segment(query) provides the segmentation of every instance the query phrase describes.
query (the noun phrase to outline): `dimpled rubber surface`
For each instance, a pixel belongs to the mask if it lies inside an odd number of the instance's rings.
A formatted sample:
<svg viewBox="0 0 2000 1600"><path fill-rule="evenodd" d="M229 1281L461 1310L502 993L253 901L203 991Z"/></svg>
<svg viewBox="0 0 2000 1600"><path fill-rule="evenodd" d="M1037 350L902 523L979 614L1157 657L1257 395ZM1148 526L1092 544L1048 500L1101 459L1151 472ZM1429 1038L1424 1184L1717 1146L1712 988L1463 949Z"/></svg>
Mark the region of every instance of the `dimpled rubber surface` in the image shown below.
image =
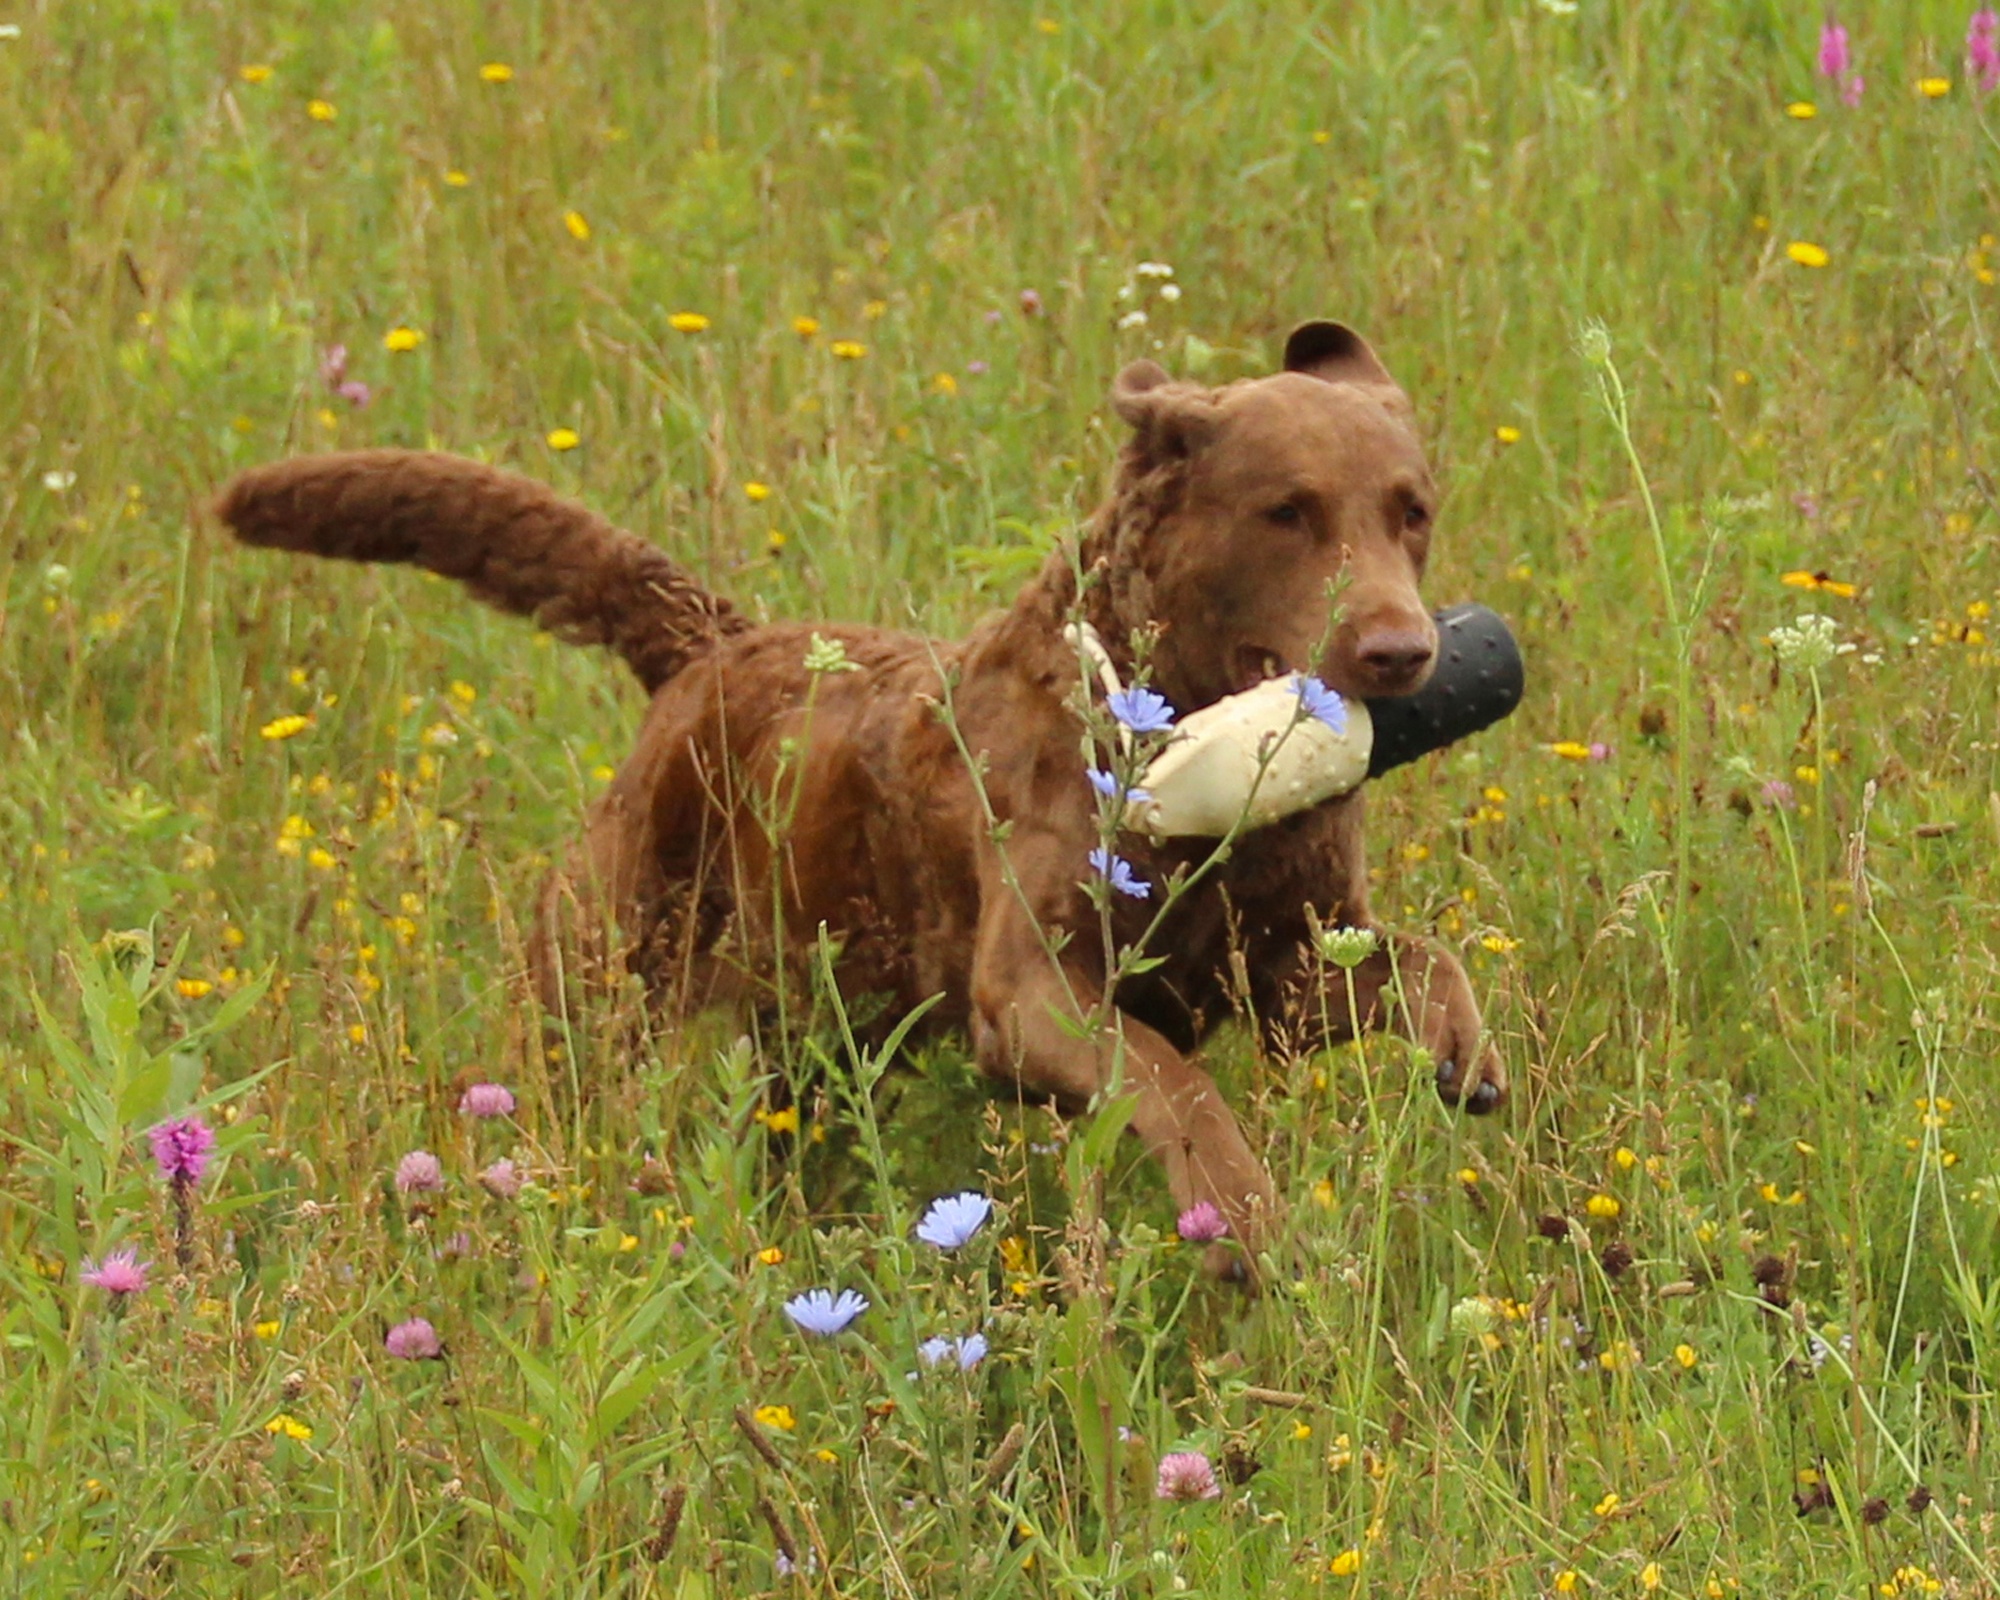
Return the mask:
<svg viewBox="0 0 2000 1600"><path fill-rule="evenodd" d="M1519 704L1525 685L1524 663L1510 629L1497 613L1476 603L1462 603L1434 614L1439 636L1438 663L1426 685L1413 695L1367 701L1374 724L1374 742L1368 771L1371 778L1478 732L1507 717Z"/></svg>

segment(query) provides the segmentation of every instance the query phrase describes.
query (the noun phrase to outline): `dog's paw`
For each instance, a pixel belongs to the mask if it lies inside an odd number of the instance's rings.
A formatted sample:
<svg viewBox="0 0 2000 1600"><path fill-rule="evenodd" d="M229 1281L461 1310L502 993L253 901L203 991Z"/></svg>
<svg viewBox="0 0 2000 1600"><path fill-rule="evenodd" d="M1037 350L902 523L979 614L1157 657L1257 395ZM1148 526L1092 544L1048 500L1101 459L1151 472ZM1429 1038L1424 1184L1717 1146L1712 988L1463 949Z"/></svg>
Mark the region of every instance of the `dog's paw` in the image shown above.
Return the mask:
<svg viewBox="0 0 2000 1600"><path fill-rule="evenodd" d="M1447 1104L1458 1105L1476 1116L1491 1113L1505 1104L1509 1093L1508 1075L1497 1049L1492 1043L1483 1041L1469 1048L1457 1047L1472 1058L1474 1070L1468 1074L1463 1072L1458 1060L1452 1054L1438 1055L1435 1077L1439 1095Z"/></svg>

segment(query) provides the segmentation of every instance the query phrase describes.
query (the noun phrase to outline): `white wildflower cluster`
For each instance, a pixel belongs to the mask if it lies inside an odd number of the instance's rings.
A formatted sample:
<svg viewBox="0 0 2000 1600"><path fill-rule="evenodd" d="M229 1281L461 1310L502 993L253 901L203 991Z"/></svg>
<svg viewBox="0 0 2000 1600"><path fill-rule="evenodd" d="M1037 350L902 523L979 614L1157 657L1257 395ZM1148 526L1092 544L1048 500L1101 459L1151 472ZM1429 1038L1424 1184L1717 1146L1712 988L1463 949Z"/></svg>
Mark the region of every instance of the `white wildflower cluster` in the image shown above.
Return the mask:
<svg viewBox="0 0 2000 1600"><path fill-rule="evenodd" d="M1174 279L1174 268L1168 263L1149 260L1138 262L1116 293L1117 300L1130 306L1116 320L1116 327L1122 331L1146 326L1151 318L1143 302L1153 298L1169 304L1181 299L1182 289Z"/></svg>
<svg viewBox="0 0 2000 1600"><path fill-rule="evenodd" d="M1840 652L1835 637L1836 625L1830 617L1815 612L1799 615L1794 625L1774 628L1769 636L1781 665L1789 670L1809 674L1827 666Z"/></svg>

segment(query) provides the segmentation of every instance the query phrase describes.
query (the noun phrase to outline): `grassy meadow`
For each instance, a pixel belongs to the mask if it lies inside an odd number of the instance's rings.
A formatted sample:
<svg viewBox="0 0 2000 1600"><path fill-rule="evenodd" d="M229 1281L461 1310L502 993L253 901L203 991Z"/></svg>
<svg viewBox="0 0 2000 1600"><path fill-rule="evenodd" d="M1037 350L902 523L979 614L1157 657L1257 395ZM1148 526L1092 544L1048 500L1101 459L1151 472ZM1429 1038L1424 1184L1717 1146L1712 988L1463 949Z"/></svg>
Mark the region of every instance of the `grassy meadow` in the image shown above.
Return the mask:
<svg viewBox="0 0 2000 1600"><path fill-rule="evenodd" d="M1996 1088L2000 573L2000 103L1967 75L1963 3L1854 4L1847 92L1819 72L1821 11L1775 0L946 4L17 0L0 25L0 1581L9 1595L1806 1596L2000 1595L2000 1088ZM627 1015L549 1041L523 972L522 927L541 877L628 746L642 703L627 673L409 571L336 568L234 549L205 506L233 470L287 454L375 444L448 448L535 473L667 547L755 613L960 629L1009 594L1097 503L1119 437L1106 386L1136 356L1218 382L1268 371L1292 323L1318 315L1359 327L1409 390L1446 494L1428 597L1493 604L1523 641L1531 688L1511 722L1376 785L1370 843L1379 911L1463 952L1515 1076L1514 1103L1483 1122L1441 1108L1415 1051L1385 1038L1306 1060L1266 1056L1237 1028L1212 1054L1289 1207L1260 1297L1206 1281L1136 1143L990 1090L951 1040L890 1059L849 1048L824 992L779 1029L719 1016L632 1049ZM219 1136L199 1183L163 1182L146 1131L192 1108ZM911 1235L928 1201L963 1188L992 1196L995 1218L949 1256ZM820 1285L873 1302L839 1337L803 1336L781 1305ZM1157 1498L1158 1459L1205 1452L1219 1497ZM151 1276L124 1296L82 1281L129 1247ZM987 1358L922 1366L918 1343L980 1330ZM442 1354L399 1359L386 1334L421 1316ZM513 1091L510 1116L458 1110L475 1082ZM394 1181L416 1150L437 1156L441 1188Z"/></svg>

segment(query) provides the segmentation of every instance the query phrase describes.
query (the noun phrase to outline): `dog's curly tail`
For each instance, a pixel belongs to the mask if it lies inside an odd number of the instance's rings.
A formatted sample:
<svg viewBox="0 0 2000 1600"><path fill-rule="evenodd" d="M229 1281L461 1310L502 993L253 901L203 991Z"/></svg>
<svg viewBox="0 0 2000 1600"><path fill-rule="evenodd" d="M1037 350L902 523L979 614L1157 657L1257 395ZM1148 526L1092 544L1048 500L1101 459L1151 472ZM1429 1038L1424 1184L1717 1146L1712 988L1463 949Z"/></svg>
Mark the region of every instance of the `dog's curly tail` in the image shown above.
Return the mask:
<svg viewBox="0 0 2000 1600"><path fill-rule="evenodd" d="M465 458L429 452L383 449L304 457L255 468L238 476L216 501L215 512L245 544L374 563L410 563L463 583L479 598L507 612L528 616L569 642L608 645L619 653L651 693L718 638L751 625L728 601L709 592L661 550L539 483Z"/></svg>

